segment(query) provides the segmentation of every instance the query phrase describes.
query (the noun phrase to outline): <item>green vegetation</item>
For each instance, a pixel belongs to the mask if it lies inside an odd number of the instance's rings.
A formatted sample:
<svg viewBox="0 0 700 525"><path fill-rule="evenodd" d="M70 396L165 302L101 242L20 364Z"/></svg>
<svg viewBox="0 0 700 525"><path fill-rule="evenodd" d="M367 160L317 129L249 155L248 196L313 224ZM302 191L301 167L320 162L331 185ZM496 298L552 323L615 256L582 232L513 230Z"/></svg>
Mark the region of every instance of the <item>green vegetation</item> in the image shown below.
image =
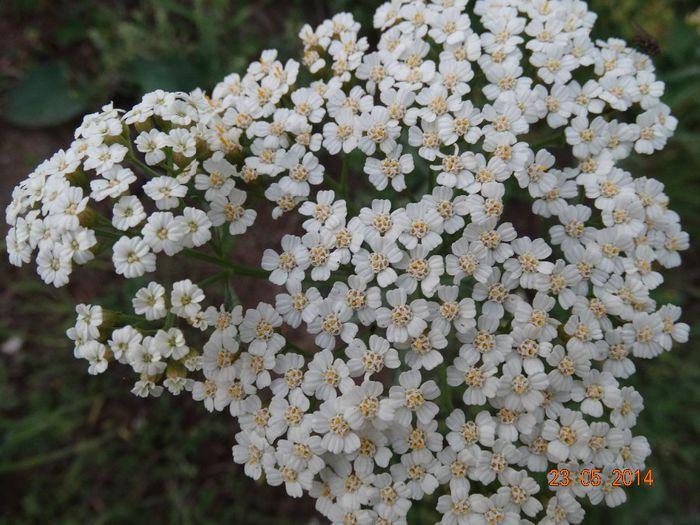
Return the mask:
<svg viewBox="0 0 700 525"><path fill-rule="evenodd" d="M229 460L234 428L227 414L209 415L195 402L165 397L144 401L129 395L130 381L115 370L95 379L87 376L82 363L75 361L63 332L73 317L67 290L53 291L42 285L30 269L16 271L2 257L0 276L0 345L14 336L22 339L22 349L0 354L0 524L56 523L273 524L301 523L314 514L311 502L289 500L283 492L252 482ZM172 89L210 88L229 71L239 71L263 49L277 47L283 57L297 57L301 47L295 35L304 22L318 23L331 13L350 9L367 29L377 2L366 0L290 0L286 2L239 0L200 0L92 1L4 0L0 5L3 35L0 113L7 126L42 127L43 137L66 136L80 114L110 100L126 106L144 92L155 88ZM685 266L667 275L667 283L656 299L681 305L692 328L690 344L641 365L635 380L647 405L636 431L648 437L653 449L650 465L654 473L654 486L629 489L630 501L618 510L594 509L586 524L700 524L697 490L700 459L700 355L693 348L692 339L700 334L700 253L697 246L684 254ZM596 33L598 37L618 36L631 40L646 31L658 41L660 53L654 60L667 86L666 99L681 122L678 131L665 150L627 165L634 174L654 176L666 184L672 208L680 214L693 240L700 236L700 33L686 21L695 2L678 0L591 0L591 6L599 15ZM30 155L11 159L15 170L28 171L41 159ZM0 173L0 202L4 208L15 181ZM431 522L433 514L426 504L413 512L414 524ZM92 283L86 282L70 289L71 296L86 296ZM113 290L116 305L125 300L126 291Z"/></svg>

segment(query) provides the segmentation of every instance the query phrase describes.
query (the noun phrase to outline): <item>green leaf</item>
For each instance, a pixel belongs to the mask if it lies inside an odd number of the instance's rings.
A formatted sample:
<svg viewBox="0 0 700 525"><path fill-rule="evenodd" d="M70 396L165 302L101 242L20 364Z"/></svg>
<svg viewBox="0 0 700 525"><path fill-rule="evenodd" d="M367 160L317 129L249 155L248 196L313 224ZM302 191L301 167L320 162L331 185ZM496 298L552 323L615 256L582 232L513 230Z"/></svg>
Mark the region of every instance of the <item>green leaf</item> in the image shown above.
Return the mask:
<svg viewBox="0 0 700 525"><path fill-rule="evenodd" d="M198 86L201 80L201 74L195 65L182 58L163 58L156 60L140 60L132 63L127 72L127 77L135 82L143 93L161 89L168 91L188 91Z"/></svg>
<svg viewBox="0 0 700 525"><path fill-rule="evenodd" d="M668 47L665 51L672 57L677 65L686 65L687 58L692 55L697 42L696 32L686 23L682 20L676 19L673 26L673 29L669 35L668 43Z"/></svg>
<svg viewBox="0 0 700 525"><path fill-rule="evenodd" d="M8 91L2 101L2 117L14 124L25 127L42 127L60 124L74 118L84 110L84 104L78 95L71 87L68 81L65 63L58 61L53 61L38 66L32 69L12 88Z"/></svg>

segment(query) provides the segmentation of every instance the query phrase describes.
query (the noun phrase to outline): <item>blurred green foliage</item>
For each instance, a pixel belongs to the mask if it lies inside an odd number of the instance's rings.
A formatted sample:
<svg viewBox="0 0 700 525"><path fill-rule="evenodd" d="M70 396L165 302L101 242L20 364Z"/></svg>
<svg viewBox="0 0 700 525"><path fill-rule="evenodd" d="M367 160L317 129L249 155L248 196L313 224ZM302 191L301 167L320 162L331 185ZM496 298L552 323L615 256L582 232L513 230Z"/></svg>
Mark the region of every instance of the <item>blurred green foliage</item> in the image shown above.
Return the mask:
<svg viewBox="0 0 700 525"><path fill-rule="evenodd" d="M100 1L84 0L51 2L47 0L4 0L0 5L0 14L23 25L24 31L15 37L21 43L28 43L32 48L31 57L15 57L26 61L20 81L11 86L2 106L2 114L13 123L26 126L41 126L65 122L80 112L56 111L54 102L57 97L77 102L92 108L112 99L129 101L144 93L158 88L168 90L190 90L196 87L209 88L231 71L244 71L248 63L264 49L277 48L289 57L300 55L296 35L304 22L318 23L335 12L351 9L362 23L370 22L374 1L333 0L329 1L293 0L282 3L272 0L186 0ZM42 90L46 98L21 96L29 83L33 92ZM9 48L5 51L12 60L13 50ZM69 82L65 82L65 72L70 71ZM54 62L59 56L61 64Z"/></svg>
<svg viewBox="0 0 700 525"><path fill-rule="evenodd" d="M234 428L228 416L205 414L201 406L181 398L139 400L128 394L129 379L115 370L97 378L87 378L83 364L73 359L62 333L72 317L65 291L47 290L30 271L9 270L3 258L0 280L0 343L15 335L23 339L21 351L0 357L0 524L56 523L281 524L307 522L314 509L309 500L293 501L279 491L251 481L229 460ZM110 100L126 106L147 90L208 88L230 71L241 71L263 49L278 48L282 57L297 57L301 48L295 36L303 23L318 23L336 11L350 10L368 31L376 1L362 0L161 0L126 1L110 0L1 0L0 9L4 39L1 67L2 116L16 125L45 127L68 121ZM593 509L585 523L628 525L686 525L700 523L700 501L697 497L697 466L700 462L700 359L692 347L692 339L700 333L700 269L695 263L700 252L692 248L681 271L667 273L667 283L656 299L681 305L692 327L691 343L651 362L641 362L634 383L642 392L647 406L636 430L649 438L653 449L654 486L629 489L630 501L620 509ZM661 78L667 82L666 100L680 120L678 131L666 149L650 158L632 159L627 166L636 175L650 175L665 182L672 205L695 240L700 234L700 35L686 20L698 3L692 0L590 0L591 8L599 14L595 37L619 36L630 41L646 32L657 41L661 52L655 59ZM431 523L435 515L428 504L413 509L410 523Z"/></svg>

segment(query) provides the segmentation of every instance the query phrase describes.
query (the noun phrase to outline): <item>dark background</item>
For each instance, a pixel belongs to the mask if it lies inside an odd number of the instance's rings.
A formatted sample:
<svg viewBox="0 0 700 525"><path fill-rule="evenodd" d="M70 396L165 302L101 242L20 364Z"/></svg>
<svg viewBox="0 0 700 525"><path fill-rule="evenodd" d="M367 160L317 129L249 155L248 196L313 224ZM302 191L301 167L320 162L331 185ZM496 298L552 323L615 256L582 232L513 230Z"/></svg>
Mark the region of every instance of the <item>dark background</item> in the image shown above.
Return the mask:
<svg viewBox="0 0 700 525"><path fill-rule="evenodd" d="M132 380L116 369L96 378L87 376L84 364L75 360L63 332L72 320L74 299L87 294L92 284L86 281L58 291L46 288L29 267L18 271L2 255L0 266L0 524L50 523L55 524L202 524L206 523L269 524L304 523L314 520L312 501L290 499L281 491L248 479L229 459L234 429L229 414L207 414L202 406L184 398L137 399L128 392ZM140 2L97 0L0 0L0 206L4 209L13 186L54 150L67 146L81 115L113 99L118 107L129 107L143 93L156 88L188 90L197 86L209 89L228 72L240 71L265 48L278 48L282 59L299 57L301 46L295 36L304 22L315 24L341 10L351 10L368 35L377 1L342 1L145 0ZM697 248L684 253L684 267L666 274L667 281L655 295L658 300L684 306L684 320L692 325L691 342L652 361L639 364L634 383L644 395L646 408L635 431L650 438L654 486L629 489L630 502L616 510L593 509L586 524L700 524L700 497L697 489L700 460L700 359L692 344L700 327L700 268ZM661 48L655 60L661 78L668 83L665 99L681 122L679 130L663 152L626 163L634 175L655 177L666 184L672 208L679 212L693 240L700 234L700 11L692 16L696 2L669 0L596 0L589 3L599 15L595 36L653 37ZM431 501L411 513L411 524L432 522ZM115 287L113 301L120 301L124 292Z"/></svg>

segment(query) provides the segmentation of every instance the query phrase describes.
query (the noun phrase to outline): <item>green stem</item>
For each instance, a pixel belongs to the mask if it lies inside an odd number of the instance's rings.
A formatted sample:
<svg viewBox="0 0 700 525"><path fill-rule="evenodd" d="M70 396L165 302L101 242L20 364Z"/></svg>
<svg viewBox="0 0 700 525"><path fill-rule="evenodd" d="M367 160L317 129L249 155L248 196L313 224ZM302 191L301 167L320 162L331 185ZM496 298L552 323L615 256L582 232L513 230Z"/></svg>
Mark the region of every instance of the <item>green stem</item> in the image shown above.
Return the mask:
<svg viewBox="0 0 700 525"><path fill-rule="evenodd" d="M166 156L167 170L169 175L173 175L174 165L174 157L173 153L172 148L167 148L166 151Z"/></svg>
<svg viewBox="0 0 700 525"><path fill-rule="evenodd" d="M213 234L212 238L209 243L212 248L214 252L219 258L223 258L223 253L222 248L224 231L222 227L218 226L213 229Z"/></svg>
<svg viewBox="0 0 700 525"><path fill-rule="evenodd" d="M327 183L335 192L337 198L341 198L345 201L347 210L353 215L357 215L357 210L351 202L347 197L345 192L342 186L337 182L327 173L325 173L324 178Z"/></svg>
<svg viewBox="0 0 700 525"><path fill-rule="evenodd" d="M428 170L428 187L427 194L432 194L433 190L434 189L437 175L433 170L429 169Z"/></svg>
<svg viewBox="0 0 700 525"><path fill-rule="evenodd" d="M226 310L231 311L237 304L241 304L233 288L230 278L232 274L229 272L225 272L227 277L224 289L224 303Z"/></svg>
<svg viewBox="0 0 700 525"><path fill-rule="evenodd" d="M447 367L440 367L439 376L439 386L441 390L439 401L440 401L439 405L442 410L444 410L446 415L449 415L454 409L454 405L452 397L453 389L448 386L447 379Z"/></svg>
<svg viewBox="0 0 700 525"><path fill-rule="evenodd" d="M166 331L173 327L175 317L172 311L168 310L163 330Z"/></svg>
<svg viewBox="0 0 700 525"><path fill-rule="evenodd" d="M49 452L27 457L14 461L8 461L0 464L0 473L5 473L12 472L34 468L53 462L94 449L113 438L113 433L109 432L96 438L78 442L79 443L62 448L53 450Z"/></svg>
<svg viewBox="0 0 700 525"><path fill-rule="evenodd" d="M348 175L349 169L347 155L343 153L342 156L341 177L340 182L340 186L342 193L344 197L348 195L349 189L349 179Z"/></svg>
<svg viewBox="0 0 700 525"><path fill-rule="evenodd" d="M267 271L259 268L247 267L231 261L226 260L220 257L214 256L188 248L186 248L181 252L183 255L213 264L230 271L231 275L253 277L267 279L269 275Z"/></svg>
<svg viewBox="0 0 700 525"><path fill-rule="evenodd" d="M204 279L197 283L200 288L205 289L211 285L220 281L224 279L228 278L228 272L222 271Z"/></svg>
<svg viewBox="0 0 700 525"><path fill-rule="evenodd" d="M122 134L125 144L129 151L128 156L127 156L130 160L136 164L143 170L157 177L162 175L160 174L149 166L142 162L136 155L131 138L130 130L128 126L124 126L124 130Z"/></svg>
<svg viewBox="0 0 700 525"><path fill-rule="evenodd" d="M119 321L136 322L134 323L143 322L147 320L143 317L138 315L127 314L119 312L118 315Z"/></svg>
<svg viewBox="0 0 700 525"><path fill-rule="evenodd" d="M324 176L325 180L330 187L335 191L338 196L343 196L343 192L342 189L338 183L327 173L325 173Z"/></svg>
<svg viewBox="0 0 700 525"><path fill-rule="evenodd" d="M130 160L138 166L144 171L154 177L159 177L163 175L158 172L140 160L136 156L133 152L130 152L128 156L129 160Z"/></svg>
<svg viewBox="0 0 700 525"><path fill-rule="evenodd" d="M558 130L543 137L538 141L533 143L529 146L532 151L537 152L537 150L545 146L556 144L557 142L561 142L562 132Z"/></svg>
<svg viewBox="0 0 700 525"><path fill-rule="evenodd" d="M113 234L115 233L105 231L100 229L94 228L93 230L96 234L107 238L114 239L119 239L121 235Z"/></svg>

